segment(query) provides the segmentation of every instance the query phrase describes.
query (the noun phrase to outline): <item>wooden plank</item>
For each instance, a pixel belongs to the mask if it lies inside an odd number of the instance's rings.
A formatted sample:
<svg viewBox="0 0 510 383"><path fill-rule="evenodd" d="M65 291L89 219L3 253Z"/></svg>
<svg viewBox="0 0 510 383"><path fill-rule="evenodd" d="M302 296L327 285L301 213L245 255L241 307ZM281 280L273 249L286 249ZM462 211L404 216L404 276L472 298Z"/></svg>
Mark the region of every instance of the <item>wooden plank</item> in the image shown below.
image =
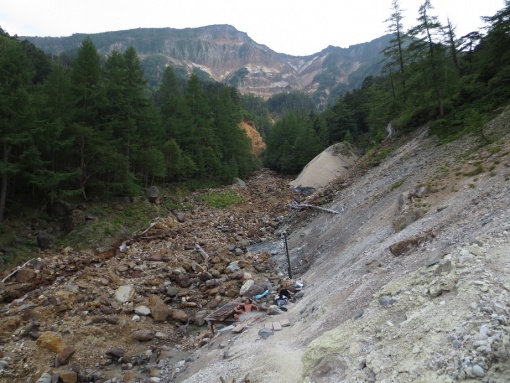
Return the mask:
<svg viewBox="0 0 510 383"><path fill-rule="evenodd" d="M281 326L280 322L274 322L272 323L273 329L274 331L278 331L282 330L282 326Z"/></svg>
<svg viewBox="0 0 510 383"><path fill-rule="evenodd" d="M245 323L237 325L233 330L232 328L232 332L236 333L240 333L247 327Z"/></svg>
<svg viewBox="0 0 510 383"><path fill-rule="evenodd" d="M289 319L284 319L280 320L280 323L282 327L286 327L290 326L290 322Z"/></svg>

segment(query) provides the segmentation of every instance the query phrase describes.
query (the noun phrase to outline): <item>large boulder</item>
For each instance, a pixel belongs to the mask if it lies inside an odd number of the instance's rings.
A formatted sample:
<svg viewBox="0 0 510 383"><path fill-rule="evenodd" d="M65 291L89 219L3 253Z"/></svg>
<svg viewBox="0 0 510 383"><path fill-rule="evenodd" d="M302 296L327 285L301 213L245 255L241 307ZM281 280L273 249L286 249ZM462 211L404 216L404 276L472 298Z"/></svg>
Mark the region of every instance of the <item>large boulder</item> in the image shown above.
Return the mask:
<svg viewBox="0 0 510 383"><path fill-rule="evenodd" d="M159 200L160 194L160 193L159 189L155 186L150 186L146 191L146 195L150 203L155 203Z"/></svg>
<svg viewBox="0 0 510 383"><path fill-rule="evenodd" d="M41 249L43 250L50 249L53 245L55 241L55 237L45 231L42 231L38 233L37 238L37 246Z"/></svg>
<svg viewBox="0 0 510 383"><path fill-rule="evenodd" d="M304 194L309 194L317 189L325 186L330 182L345 173L357 160L360 157L356 154L343 143L338 143L329 147L309 162L295 180L291 181L289 184L294 191Z"/></svg>

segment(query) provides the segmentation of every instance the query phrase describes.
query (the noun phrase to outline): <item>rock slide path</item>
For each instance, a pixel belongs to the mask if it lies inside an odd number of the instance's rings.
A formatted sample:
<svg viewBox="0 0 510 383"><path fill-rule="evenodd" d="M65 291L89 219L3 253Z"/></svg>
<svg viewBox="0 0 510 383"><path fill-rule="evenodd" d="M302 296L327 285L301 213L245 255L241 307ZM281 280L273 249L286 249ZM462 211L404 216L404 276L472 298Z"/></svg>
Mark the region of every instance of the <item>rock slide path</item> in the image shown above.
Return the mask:
<svg viewBox="0 0 510 383"><path fill-rule="evenodd" d="M264 169L246 181L246 185L235 185L208 191L221 193L230 190L243 197L243 202L220 209L211 208L199 197L207 191L195 193L188 198L189 209L156 219L153 224L118 247L103 251L77 251L69 248L44 252L0 285L0 359L0 382L66 382L169 382L180 381L189 364L193 350L207 348L212 336L203 319L220 306L237 298L246 281L253 280L259 289L281 278L269 252L249 252L248 247L253 244L278 238L277 229L288 213L286 205L292 198L286 180Z"/></svg>

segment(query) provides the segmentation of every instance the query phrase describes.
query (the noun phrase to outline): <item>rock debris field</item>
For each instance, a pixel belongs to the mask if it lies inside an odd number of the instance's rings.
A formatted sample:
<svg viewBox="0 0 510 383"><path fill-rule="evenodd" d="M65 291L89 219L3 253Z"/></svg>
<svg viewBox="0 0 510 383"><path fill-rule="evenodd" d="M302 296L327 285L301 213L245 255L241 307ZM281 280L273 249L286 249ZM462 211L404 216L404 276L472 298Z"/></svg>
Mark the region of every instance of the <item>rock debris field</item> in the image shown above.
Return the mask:
<svg viewBox="0 0 510 383"><path fill-rule="evenodd" d="M363 157L344 175L306 197L293 195L287 185L289 181L264 170L242 184L228 187L245 198L243 203L215 210L193 196L193 207L159 219L118 247L99 252L68 249L40 252L32 262L5 281L0 288L3 305L0 309L0 382L213 382L308 383L343 382L465 382L508 383L510 374L510 111L504 111L483 129L492 142L481 147L474 136L440 146L424 127L399 145L377 166L367 166ZM257 302L265 309L271 302L272 293L287 274L286 257L280 234L287 232L293 276L305 285L282 310L270 310L225 327L217 325L214 335L204 322L206 316L243 294L250 296L272 291ZM311 208L291 209L287 206L295 197L304 204L324 207L336 213Z"/></svg>

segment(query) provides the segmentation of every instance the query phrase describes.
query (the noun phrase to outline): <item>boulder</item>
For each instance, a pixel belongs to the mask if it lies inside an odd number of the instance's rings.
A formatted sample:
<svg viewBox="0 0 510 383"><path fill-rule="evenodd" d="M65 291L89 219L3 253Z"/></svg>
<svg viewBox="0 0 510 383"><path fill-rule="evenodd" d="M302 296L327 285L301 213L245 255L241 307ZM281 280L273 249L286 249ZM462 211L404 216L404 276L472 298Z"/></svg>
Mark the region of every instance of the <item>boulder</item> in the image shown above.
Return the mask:
<svg viewBox="0 0 510 383"><path fill-rule="evenodd" d="M67 217L64 229L68 233L72 231L77 227L85 223L86 221L86 215L82 210L76 209L75 209Z"/></svg>
<svg viewBox="0 0 510 383"><path fill-rule="evenodd" d="M189 319L188 316L184 310L178 309L173 309L172 311L171 309L170 315L172 319L178 321L182 323L187 323Z"/></svg>
<svg viewBox="0 0 510 383"><path fill-rule="evenodd" d="M61 352L63 348L63 338L59 334L54 332L48 331L40 335L35 344L41 349L52 352L57 353Z"/></svg>
<svg viewBox="0 0 510 383"><path fill-rule="evenodd" d="M37 245L41 250L45 250L50 249L53 245L55 241L55 237L48 233L44 231L42 231L38 233L37 238Z"/></svg>
<svg viewBox="0 0 510 383"><path fill-rule="evenodd" d="M146 195L150 203L155 203L158 201L160 194L160 193L159 189L155 186L150 186L146 191Z"/></svg>
<svg viewBox="0 0 510 383"><path fill-rule="evenodd" d="M162 321L166 320L170 313L170 310L162 299L156 295L151 295L149 298L149 303L150 311L152 316L155 321Z"/></svg>
<svg viewBox="0 0 510 383"><path fill-rule="evenodd" d="M33 279L36 275L35 271L31 269L24 268L19 270L18 271L15 276L16 280L16 282L20 283L24 283L28 282Z"/></svg>

